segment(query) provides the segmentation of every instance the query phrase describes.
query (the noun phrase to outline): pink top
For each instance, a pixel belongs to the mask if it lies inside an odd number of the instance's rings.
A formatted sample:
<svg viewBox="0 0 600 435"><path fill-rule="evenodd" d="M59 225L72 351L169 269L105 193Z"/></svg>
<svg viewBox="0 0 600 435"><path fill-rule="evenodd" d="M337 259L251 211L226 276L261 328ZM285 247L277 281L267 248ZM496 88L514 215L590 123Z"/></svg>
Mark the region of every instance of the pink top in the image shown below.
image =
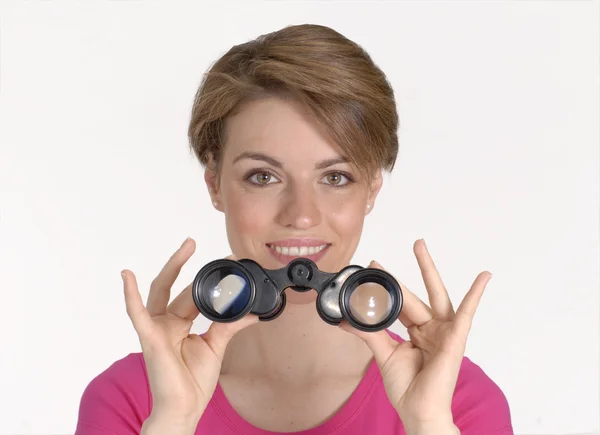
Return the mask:
<svg viewBox="0 0 600 435"><path fill-rule="evenodd" d="M133 353L116 362L90 382L83 394L80 405L78 422L75 435L128 435L139 434L143 423L150 413L152 400L142 353ZM322 425L314 428L292 433L296 435L405 435L405 431L397 413L387 397L378 366L374 359L363 378L349 399L338 412ZM503 392L478 366L465 357L462 364L452 404L454 420L462 435L513 435L509 406ZM219 383L198 425L195 435L276 435L280 433L262 430L245 421L230 405ZM388 330L389 334L398 341L404 341L399 336Z"/></svg>

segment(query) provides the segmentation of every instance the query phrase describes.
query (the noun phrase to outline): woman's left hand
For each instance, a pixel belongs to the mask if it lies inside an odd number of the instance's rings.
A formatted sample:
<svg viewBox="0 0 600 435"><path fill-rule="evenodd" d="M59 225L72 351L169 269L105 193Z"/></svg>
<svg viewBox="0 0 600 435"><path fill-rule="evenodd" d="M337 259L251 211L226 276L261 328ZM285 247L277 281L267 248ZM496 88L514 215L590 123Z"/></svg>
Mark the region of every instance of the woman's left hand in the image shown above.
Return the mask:
<svg viewBox="0 0 600 435"><path fill-rule="evenodd" d="M451 409L452 400L468 337L474 315L484 290L492 275L488 271L479 274L456 312L441 278L423 240L417 240L413 248L429 296L430 308L402 284L403 306L399 319L407 329L411 340L400 343L389 336L385 330L373 333L360 331L343 321L341 328L362 338L372 350L381 372L388 397L398 413L408 434L459 434L458 430L454 424ZM374 261L369 267L383 268Z"/></svg>

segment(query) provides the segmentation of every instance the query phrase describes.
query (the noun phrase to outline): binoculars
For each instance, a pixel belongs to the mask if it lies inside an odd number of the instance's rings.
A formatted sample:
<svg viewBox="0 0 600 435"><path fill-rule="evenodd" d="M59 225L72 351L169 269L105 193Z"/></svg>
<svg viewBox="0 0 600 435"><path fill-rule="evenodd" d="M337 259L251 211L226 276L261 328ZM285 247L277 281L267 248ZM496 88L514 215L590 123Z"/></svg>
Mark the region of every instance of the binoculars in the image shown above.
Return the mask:
<svg viewBox="0 0 600 435"><path fill-rule="evenodd" d="M261 321L271 321L281 314L286 304L285 289L290 288L299 292L305 292L314 289L318 294L316 306L319 315L327 324L338 325L345 319L355 328L368 332L378 331L388 327L399 317L403 300L401 288L396 279L386 271L354 265L350 265L335 273L322 272L311 259L304 258L296 258L283 268L272 270L263 268L256 262L250 259L233 260L219 259L206 264L197 274L193 282L192 292L195 305L203 316L215 322L230 322L235 321L250 313L258 316Z"/></svg>

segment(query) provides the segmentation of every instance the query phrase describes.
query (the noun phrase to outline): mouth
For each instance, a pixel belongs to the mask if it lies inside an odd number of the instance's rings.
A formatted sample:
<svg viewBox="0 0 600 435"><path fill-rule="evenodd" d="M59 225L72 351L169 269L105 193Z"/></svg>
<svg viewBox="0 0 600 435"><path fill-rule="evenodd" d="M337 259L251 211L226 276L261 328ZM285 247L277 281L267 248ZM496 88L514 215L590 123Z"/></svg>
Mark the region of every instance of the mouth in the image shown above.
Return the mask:
<svg viewBox="0 0 600 435"><path fill-rule="evenodd" d="M307 258L316 263L326 254L331 244L323 242L313 243L298 243L294 244L286 241L281 243L266 244L267 247L271 255L282 264L286 265L293 260L297 258Z"/></svg>

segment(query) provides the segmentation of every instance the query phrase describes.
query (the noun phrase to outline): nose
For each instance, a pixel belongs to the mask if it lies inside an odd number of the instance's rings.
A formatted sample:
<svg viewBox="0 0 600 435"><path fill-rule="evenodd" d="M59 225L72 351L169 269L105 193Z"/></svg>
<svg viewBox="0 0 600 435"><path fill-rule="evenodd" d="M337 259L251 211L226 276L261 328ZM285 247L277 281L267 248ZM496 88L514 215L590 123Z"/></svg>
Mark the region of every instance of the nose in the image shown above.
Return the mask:
<svg viewBox="0 0 600 435"><path fill-rule="evenodd" d="M299 229L303 230L311 228L319 224L321 220L321 213L315 193L310 187L304 187L296 185L289 185L283 193L284 197L280 203L281 207L278 218L279 223L284 226L291 228Z"/></svg>

